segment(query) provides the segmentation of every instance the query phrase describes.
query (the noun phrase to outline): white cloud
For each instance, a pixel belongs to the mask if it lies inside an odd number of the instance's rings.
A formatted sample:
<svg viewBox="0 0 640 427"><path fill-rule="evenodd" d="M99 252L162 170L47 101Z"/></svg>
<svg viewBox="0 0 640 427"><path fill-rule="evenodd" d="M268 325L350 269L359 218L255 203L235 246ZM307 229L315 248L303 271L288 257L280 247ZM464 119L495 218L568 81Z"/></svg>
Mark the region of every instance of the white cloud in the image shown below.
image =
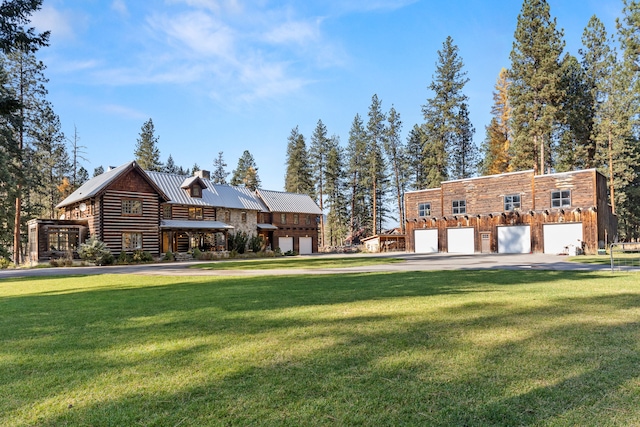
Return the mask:
<svg viewBox="0 0 640 427"><path fill-rule="evenodd" d="M312 42L318 41L321 37L319 25L320 21L316 20L315 22L305 22L301 21L293 22L285 22L267 30L264 35L264 39L269 42L279 44L295 43L300 45Z"/></svg>
<svg viewBox="0 0 640 427"><path fill-rule="evenodd" d="M113 104L107 104L99 107L100 110L107 114L112 115L118 116L129 119L142 120L148 118L148 114L146 114L138 110L125 106Z"/></svg>
<svg viewBox="0 0 640 427"><path fill-rule="evenodd" d="M126 4L124 0L113 0L111 4L111 9L113 10L119 14L124 17L128 17L129 16L129 12Z"/></svg>
<svg viewBox="0 0 640 427"><path fill-rule="evenodd" d="M51 31L51 36L57 38L66 39L70 39L74 37L73 27L71 23L74 22L74 18L70 13L58 10L52 6L48 5L45 5L31 17L31 22L36 29L41 32L46 31Z"/></svg>

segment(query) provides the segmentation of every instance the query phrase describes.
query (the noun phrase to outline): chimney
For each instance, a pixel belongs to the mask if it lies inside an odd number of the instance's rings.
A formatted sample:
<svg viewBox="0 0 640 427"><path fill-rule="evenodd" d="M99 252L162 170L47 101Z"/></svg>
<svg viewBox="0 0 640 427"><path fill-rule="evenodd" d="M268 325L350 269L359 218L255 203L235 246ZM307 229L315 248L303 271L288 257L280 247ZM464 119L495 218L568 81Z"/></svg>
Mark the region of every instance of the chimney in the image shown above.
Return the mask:
<svg viewBox="0 0 640 427"><path fill-rule="evenodd" d="M210 179L210 171L204 170L194 171L194 176L201 177L199 178L206 179Z"/></svg>

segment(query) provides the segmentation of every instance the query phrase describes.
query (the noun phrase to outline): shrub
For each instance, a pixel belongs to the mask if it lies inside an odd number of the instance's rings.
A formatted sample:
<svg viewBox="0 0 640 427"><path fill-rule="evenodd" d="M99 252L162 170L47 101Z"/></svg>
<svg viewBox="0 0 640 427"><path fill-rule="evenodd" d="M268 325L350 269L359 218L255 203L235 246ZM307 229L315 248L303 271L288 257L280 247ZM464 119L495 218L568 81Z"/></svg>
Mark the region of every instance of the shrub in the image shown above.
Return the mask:
<svg viewBox="0 0 640 427"><path fill-rule="evenodd" d="M149 252L138 249L133 252L131 257L132 261L136 263L149 262L153 261L153 257Z"/></svg>
<svg viewBox="0 0 640 427"><path fill-rule="evenodd" d="M163 259L165 261L175 261L175 256L172 251L167 251L164 256Z"/></svg>
<svg viewBox="0 0 640 427"><path fill-rule="evenodd" d="M247 248L248 236L246 232L239 231L234 235L229 235L229 251L235 251L239 254L243 254Z"/></svg>
<svg viewBox="0 0 640 427"><path fill-rule="evenodd" d="M121 251L116 261L117 264L129 264L131 261L131 257L125 252L127 251Z"/></svg>
<svg viewBox="0 0 640 427"><path fill-rule="evenodd" d="M295 251L293 250L289 250L287 251L282 255L287 256L295 256L299 254Z"/></svg>
<svg viewBox="0 0 640 427"><path fill-rule="evenodd" d="M105 243L94 237L90 237L86 242L80 245L78 252L82 260L93 261L96 265L109 265L113 263L114 259L112 253L107 247Z"/></svg>
<svg viewBox="0 0 640 427"><path fill-rule="evenodd" d="M255 252L253 253L259 253L262 248L264 242L262 236L256 235L252 235L248 242L248 245L251 251Z"/></svg>
<svg viewBox="0 0 640 427"><path fill-rule="evenodd" d="M11 260L2 256L0 256L0 269L5 269L9 268L12 264Z"/></svg>
<svg viewBox="0 0 640 427"><path fill-rule="evenodd" d="M201 259L202 256L202 252L199 248L195 247L192 252L193 258L196 259Z"/></svg>

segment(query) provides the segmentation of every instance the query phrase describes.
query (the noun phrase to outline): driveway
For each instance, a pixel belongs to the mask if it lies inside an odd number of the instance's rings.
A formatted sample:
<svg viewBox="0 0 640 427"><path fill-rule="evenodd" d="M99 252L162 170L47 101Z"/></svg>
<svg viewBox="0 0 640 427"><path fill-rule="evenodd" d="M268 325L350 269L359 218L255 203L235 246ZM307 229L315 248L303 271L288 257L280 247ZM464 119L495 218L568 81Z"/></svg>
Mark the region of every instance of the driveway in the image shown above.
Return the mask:
<svg viewBox="0 0 640 427"><path fill-rule="evenodd" d="M610 266L569 262L565 256L538 254L478 254L468 255L442 254L385 253L387 254L325 254L311 255L315 257L391 257L405 259L403 263L384 264L361 267L314 269L240 270L212 270L190 269L189 266L204 263L199 261L119 266L68 267L8 270L0 270L0 279L23 277L37 277L59 275L137 274L148 275L219 276L322 274L383 272L406 271L460 270L502 269L519 270L561 270L584 271L610 271ZM638 268L631 268L627 270L640 271Z"/></svg>

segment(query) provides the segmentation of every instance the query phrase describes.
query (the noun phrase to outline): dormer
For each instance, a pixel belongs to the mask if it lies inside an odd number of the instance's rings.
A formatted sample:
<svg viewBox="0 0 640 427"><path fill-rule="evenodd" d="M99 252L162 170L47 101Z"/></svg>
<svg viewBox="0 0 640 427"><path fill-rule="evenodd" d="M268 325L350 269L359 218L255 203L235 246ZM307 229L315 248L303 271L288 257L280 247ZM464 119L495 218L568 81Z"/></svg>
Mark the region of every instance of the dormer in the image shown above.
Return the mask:
<svg viewBox="0 0 640 427"><path fill-rule="evenodd" d="M195 198L202 198L202 194L203 190L207 188L207 186L204 181L200 176L197 175L192 177L188 178L182 183L181 188L188 192L190 197Z"/></svg>

